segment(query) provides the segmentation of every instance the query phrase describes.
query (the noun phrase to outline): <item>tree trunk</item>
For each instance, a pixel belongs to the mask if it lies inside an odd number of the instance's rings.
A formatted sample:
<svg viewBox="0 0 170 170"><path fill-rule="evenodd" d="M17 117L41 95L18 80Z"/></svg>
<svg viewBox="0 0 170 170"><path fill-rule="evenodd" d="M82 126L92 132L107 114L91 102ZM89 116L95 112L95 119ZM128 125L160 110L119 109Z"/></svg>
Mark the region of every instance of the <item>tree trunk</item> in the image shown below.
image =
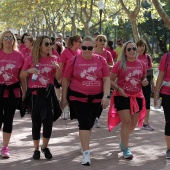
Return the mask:
<svg viewBox="0 0 170 170"><path fill-rule="evenodd" d="M85 24L84 22L85 35L90 35L89 26L88 22L86 22Z"/></svg>
<svg viewBox="0 0 170 170"><path fill-rule="evenodd" d="M154 5L157 11L162 19L165 23L168 28L169 30L170 28L170 18L164 10L160 5L158 1L159 0L152 0L152 2Z"/></svg>

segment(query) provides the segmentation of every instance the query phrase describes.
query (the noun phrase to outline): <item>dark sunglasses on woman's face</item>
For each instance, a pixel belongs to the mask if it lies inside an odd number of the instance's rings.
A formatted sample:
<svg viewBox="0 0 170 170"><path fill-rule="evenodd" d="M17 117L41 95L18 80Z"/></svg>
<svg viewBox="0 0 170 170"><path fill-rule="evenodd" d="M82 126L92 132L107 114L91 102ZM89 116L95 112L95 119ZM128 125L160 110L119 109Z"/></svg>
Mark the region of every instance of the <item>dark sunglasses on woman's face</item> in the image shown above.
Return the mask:
<svg viewBox="0 0 170 170"><path fill-rule="evenodd" d="M104 39L99 39L100 42L106 42L106 40Z"/></svg>
<svg viewBox="0 0 170 170"><path fill-rule="evenodd" d="M82 50L87 50L87 49L91 51L92 49L93 51L93 46L82 46Z"/></svg>
<svg viewBox="0 0 170 170"><path fill-rule="evenodd" d="M4 36L3 40L7 41L8 40L13 41L15 39L11 36Z"/></svg>
<svg viewBox="0 0 170 170"><path fill-rule="evenodd" d="M52 46L52 43L46 42L44 44L47 48L49 45Z"/></svg>
<svg viewBox="0 0 170 170"><path fill-rule="evenodd" d="M127 50L129 53L132 49L134 51L138 50L134 47L132 48L127 48Z"/></svg>

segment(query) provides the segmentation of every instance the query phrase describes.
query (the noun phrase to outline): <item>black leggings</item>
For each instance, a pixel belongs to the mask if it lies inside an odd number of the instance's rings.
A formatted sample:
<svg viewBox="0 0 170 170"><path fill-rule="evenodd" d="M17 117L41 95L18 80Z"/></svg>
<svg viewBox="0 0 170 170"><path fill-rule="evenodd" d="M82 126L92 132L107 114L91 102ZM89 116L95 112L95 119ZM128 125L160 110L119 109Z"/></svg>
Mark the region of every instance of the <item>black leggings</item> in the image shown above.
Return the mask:
<svg viewBox="0 0 170 170"><path fill-rule="evenodd" d="M161 94L160 96L162 97L162 104L164 112L165 118L165 134L166 136L170 136L170 104L169 103L170 99L170 95Z"/></svg>
<svg viewBox="0 0 170 170"><path fill-rule="evenodd" d="M48 114L46 119L42 121L41 118L40 113L36 114L32 114L32 134L33 140L39 140L40 138L41 125L43 124L43 136L44 138L48 138L48 140L51 136L53 123L53 116L52 109L48 109ZM31 108L33 106L34 108L34 104L36 100L36 95L32 95L32 104Z"/></svg>
<svg viewBox="0 0 170 170"><path fill-rule="evenodd" d="M7 98L2 98L2 99L0 103L0 129L3 123L3 132L10 133L12 133L13 125L13 121L15 113L16 110L19 103L20 98L15 98L11 99Z"/></svg>

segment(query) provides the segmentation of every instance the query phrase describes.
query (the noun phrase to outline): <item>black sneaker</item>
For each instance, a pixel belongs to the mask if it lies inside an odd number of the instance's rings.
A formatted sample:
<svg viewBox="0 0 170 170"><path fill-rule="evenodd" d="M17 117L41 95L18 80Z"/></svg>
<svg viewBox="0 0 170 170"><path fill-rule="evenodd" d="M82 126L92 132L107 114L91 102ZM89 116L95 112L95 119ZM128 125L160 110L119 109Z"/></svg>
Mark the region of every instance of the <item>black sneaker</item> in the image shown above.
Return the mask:
<svg viewBox="0 0 170 170"><path fill-rule="evenodd" d="M39 150L35 150L33 155L33 159L40 159L40 151Z"/></svg>
<svg viewBox="0 0 170 170"><path fill-rule="evenodd" d="M50 148L46 148L42 149L41 147L41 152L44 154L46 159L52 159L53 156L52 155L49 149Z"/></svg>

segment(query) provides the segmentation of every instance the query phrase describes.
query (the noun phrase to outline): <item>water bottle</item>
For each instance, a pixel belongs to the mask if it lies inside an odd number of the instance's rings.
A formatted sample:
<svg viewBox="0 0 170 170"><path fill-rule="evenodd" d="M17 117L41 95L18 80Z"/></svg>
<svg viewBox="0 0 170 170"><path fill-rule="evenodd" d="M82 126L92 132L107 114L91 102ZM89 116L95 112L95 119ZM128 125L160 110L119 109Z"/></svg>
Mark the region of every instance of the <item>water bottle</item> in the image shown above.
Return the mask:
<svg viewBox="0 0 170 170"><path fill-rule="evenodd" d="M32 77L32 81L36 81L36 80L38 76L38 74L33 74ZM37 63L36 67L37 71L39 69L39 65Z"/></svg>
<svg viewBox="0 0 170 170"><path fill-rule="evenodd" d="M157 105L153 107L156 109L160 109L161 108L162 98L159 98L157 101Z"/></svg>

